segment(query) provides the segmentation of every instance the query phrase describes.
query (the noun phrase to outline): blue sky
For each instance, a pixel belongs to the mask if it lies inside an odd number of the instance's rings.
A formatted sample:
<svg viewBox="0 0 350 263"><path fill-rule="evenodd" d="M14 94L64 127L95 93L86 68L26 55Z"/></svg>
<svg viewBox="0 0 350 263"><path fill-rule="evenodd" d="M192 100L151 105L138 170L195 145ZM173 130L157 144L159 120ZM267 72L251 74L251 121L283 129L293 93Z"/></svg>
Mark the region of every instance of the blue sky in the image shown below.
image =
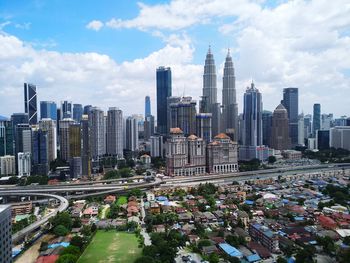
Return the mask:
<svg viewBox="0 0 350 263"><path fill-rule="evenodd" d="M321 103L323 113L333 112L337 116L350 115L346 99L350 94L350 35L348 29L350 25L350 6L347 0L335 0L331 2L324 0L313 1L213 0L135 1L24 1L0 1L0 85L0 115L9 115L13 112L22 112L22 82L32 82L38 85L38 100L60 100L69 99L74 102L99 106L106 110L110 106L117 106L124 110L125 114L142 113L144 96L150 95L155 110L155 67L168 64L173 70L174 95L186 94L198 99L201 94L203 62L210 43L217 63L219 100L221 96L222 66L228 47L233 55L236 72L237 99L241 110L244 89L252 79L263 94L264 108L271 111L277 106L282 96L282 89L291 86L300 88L300 111L311 112L313 103Z"/></svg>

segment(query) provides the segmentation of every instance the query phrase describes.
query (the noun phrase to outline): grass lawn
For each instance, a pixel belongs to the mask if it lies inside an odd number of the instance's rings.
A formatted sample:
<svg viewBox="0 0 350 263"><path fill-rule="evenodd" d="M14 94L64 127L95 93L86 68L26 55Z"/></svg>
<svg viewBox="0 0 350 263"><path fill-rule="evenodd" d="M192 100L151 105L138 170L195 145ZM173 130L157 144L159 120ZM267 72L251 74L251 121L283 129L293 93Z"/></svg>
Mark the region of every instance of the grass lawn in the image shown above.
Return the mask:
<svg viewBox="0 0 350 263"><path fill-rule="evenodd" d="M126 204L128 201L127 202L127 197L125 196L120 196L117 201L117 204L120 205Z"/></svg>
<svg viewBox="0 0 350 263"><path fill-rule="evenodd" d="M118 232L114 230L106 231L102 230L98 230L92 241L81 256L77 262L80 263L111 263L115 262L120 263L133 263L142 253L142 249L138 247L138 240L134 233Z"/></svg>

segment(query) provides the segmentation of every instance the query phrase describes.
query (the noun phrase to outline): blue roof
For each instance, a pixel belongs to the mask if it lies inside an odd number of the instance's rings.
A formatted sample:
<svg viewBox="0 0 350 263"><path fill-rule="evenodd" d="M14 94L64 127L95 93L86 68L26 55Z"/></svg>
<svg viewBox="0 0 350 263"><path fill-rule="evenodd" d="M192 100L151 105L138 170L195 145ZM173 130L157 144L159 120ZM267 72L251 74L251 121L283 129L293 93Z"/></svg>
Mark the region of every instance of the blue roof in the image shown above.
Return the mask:
<svg viewBox="0 0 350 263"><path fill-rule="evenodd" d="M48 248L55 248L60 246L67 247L68 247L70 243L66 242L62 242L60 243L56 243L48 245Z"/></svg>
<svg viewBox="0 0 350 263"><path fill-rule="evenodd" d="M155 200L160 201L168 201L168 198L165 196L159 196L155 198L157 199Z"/></svg>
<svg viewBox="0 0 350 263"><path fill-rule="evenodd" d="M250 255L246 257L249 263L250 262L255 262L261 260L260 256L257 254L253 254L251 255Z"/></svg>
<svg viewBox="0 0 350 263"><path fill-rule="evenodd" d="M284 202L282 203L289 203L289 201L290 200L286 199L281 200Z"/></svg>
<svg viewBox="0 0 350 263"><path fill-rule="evenodd" d="M249 205L253 205L254 203L255 202L251 200L247 200L246 199L245 204Z"/></svg>
<svg viewBox="0 0 350 263"><path fill-rule="evenodd" d="M225 253L232 257L241 257L244 255L241 252L234 247L226 243L220 243L219 246Z"/></svg>
<svg viewBox="0 0 350 263"><path fill-rule="evenodd" d="M304 217L294 217L294 220L297 221L303 221L304 219Z"/></svg>
<svg viewBox="0 0 350 263"><path fill-rule="evenodd" d="M289 263L295 263L295 258L294 257L290 257L287 261Z"/></svg>

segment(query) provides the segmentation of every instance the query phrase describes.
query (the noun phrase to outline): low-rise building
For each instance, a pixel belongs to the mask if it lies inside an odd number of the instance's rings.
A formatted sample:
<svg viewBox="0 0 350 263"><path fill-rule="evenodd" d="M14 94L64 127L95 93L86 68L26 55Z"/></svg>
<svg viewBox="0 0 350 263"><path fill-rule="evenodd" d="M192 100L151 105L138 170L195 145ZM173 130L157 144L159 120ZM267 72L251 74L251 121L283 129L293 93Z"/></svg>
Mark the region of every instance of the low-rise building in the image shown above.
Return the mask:
<svg viewBox="0 0 350 263"><path fill-rule="evenodd" d="M260 242L266 248L273 253L279 252L279 243L278 236L274 233L267 227L258 223L252 222L249 226L249 233L252 238L253 239Z"/></svg>

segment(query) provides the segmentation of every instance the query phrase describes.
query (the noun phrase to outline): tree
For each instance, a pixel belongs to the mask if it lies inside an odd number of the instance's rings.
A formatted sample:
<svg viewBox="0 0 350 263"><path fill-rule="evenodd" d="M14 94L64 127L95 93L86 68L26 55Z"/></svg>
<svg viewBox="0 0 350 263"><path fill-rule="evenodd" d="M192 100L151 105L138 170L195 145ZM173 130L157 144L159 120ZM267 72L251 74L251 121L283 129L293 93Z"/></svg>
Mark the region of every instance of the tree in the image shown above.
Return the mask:
<svg viewBox="0 0 350 263"><path fill-rule="evenodd" d="M90 236L91 234L91 227L86 225L84 225L81 231L81 233L85 236Z"/></svg>
<svg viewBox="0 0 350 263"><path fill-rule="evenodd" d="M69 231L66 227L62 225L59 225L55 227L53 231L53 233L57 236L63 236L67 235Z"/></svg>
<svg viewBox="0 0 350 263"><path fill-rule="evenodd" d="M71 218L68 212L64 212L60 213L56 213L58 214L54 217L50 219L50 222L54 228L59 225L63 225L66 229L71 230L73 223Z"/></svg>
<svg viewBox="0 0 350 263"><path fill-rule="evenodd" d="M80 250L79 247L73 246L74 245L69 245L69 246L65 248L61 251L60 255L70 254L74 255L78 255L80 254Z"/></svg>
<svg viewBox="0 0 350 263"><path fill-rule="evenodd" d="M72 228L80 228L82 224L81 221L81 219L79 218L75 218L72 224Z"/></svg>
<svg viewBox="0 0 350 263"><path fill-rule="evenodd" d="M81 252L84 245L84 241L82 237L78 236L73 236L70 242L70 245L73 246L78 247L80 250Z"/></svg>
<svg viewBox="0 0 350 263"><path fill-rule="evenodd" d="M118 172L119 171L113 170L109 171L104 174L104 179L106 180L110 179L119 178L120 176Z"/></svg>
<svg viewBox="0 0 350 263"><path fill-rule="evenodd" d="M220 259L218 255L215 253L213 253L209 255L208 259L210 263L218 263Z"/></svg>
<svg viewBox="0 0 350 263"><path fill-rule="evenodd" d="M78 260L78 256L76 255L70 254L66 254L61 256L60 256L56 262L57 263L74 263Z"/></svg>
<svg viewBox="0 0 350 263"><path fill-rule="evenodd" d="M133 262L135 263L154 263L154 259L152 257L146 256L142 256L140 257Z"/></svg>
<svg viewBox="0 0 350 263"><path fill-rule="evenodd" d="M129 168L123 168L119 170L118 171L118 175L123 178L133 177L132 176L131 169Z"/></svg>
<svg viewBox="0 0 350 263"><path fill-rule="evenodd" d="M278 257L276 262L279 263L287 263L287 260L284 258L280 256Z"/></svg>
<svg viewBox="0 0 350 263"><path fill-rule="evenodd" d="M40 249L38 250L43 251L44 251L48 249L48 242L43 241L42 243L41 241Z"/></svg>
<svg viewBox="0 0 350 263"><path fill-rule="evenodd" d="M199 240L198 243L198 248L201 249L204 247L212 245L212 242L211 244L210 240L205 239L203 240Z"/></svg>
<svg viewBox="0 0 350 263"><path fill-rule="evenodd" d="M93 232L94 233L97 229L97 227L95 223L94 222L91 226L91 232Z"/></svg>
<svg viewBox="0 0 350 263"><path fill-rule="evenodd" d="M275 156L269 156L268 159L268 163L271 164L275 163L277 160Z"/></svg>
<svg viewBox="0 0 350 263"><path fill-rule="evenodd" d="M306 246L296 254L296 263L313 263L313 257L315 253L315 248L311 246Z"/></svg>

